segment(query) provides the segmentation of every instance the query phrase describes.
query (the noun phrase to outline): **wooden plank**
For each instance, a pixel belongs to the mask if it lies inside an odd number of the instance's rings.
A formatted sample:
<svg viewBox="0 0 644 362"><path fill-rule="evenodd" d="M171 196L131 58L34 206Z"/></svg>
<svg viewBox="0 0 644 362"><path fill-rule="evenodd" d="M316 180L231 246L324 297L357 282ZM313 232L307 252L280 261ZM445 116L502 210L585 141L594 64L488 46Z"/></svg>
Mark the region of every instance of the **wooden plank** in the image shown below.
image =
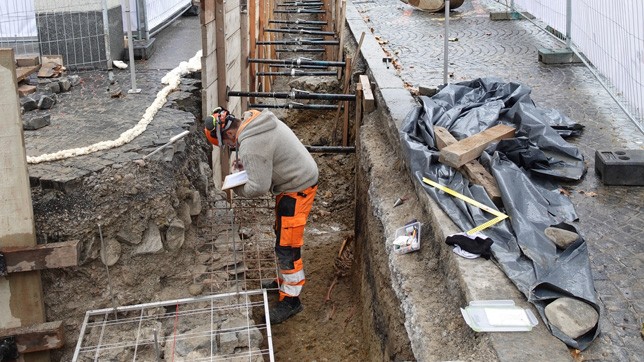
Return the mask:
<svg viewBox="0 0 644 362"><path fill-rule="evenodd" d="M238 29L226 39L226 65L229 66L233 62L241 59L241 51L240 47L241 41L241 31L242 30Z"/></svg>
<svg viewBox="0 0 644 362"><path fill-rule="evenodd" d="M342 141L342 145L346 148L348 145L348 132L349 122L348 124L349 118L349 101L344 102L343 126ZM347 85L350 85L351 81L352 67L351 57L347 57L347 70L345 76L345 88L344 93L347 93L349 89ZM346 78L350 79L347 83Z"/></svg>
<svg viewBox="0 0 644 362"><path fill-rule="evenodd" d="M495 204L499 206L502 204L501 193L494 177L476 160L472 160L462 166L459 171L463 172L472 183L483 186L491 199ZM445 127L434 126L435 139L437 144L437 148L441 150L450 145L458 142Z"/></svg>
<svg viewBox="0 0 644 362"><path fill-rule="evenodd" d="M240 41L241 41L240 47L241 53L241 90L247 92L249 89L249 65L248 61L249 53L249 37L250 29L248 14L248 8L243 13L242 11L240 21L241 37Z"/></svg>
<svg viewBox="0 0 644 362"><path fill-rule="evenodd" d="M62 348L64 345L64 329L62 321L50 322L28 326L5 329L0 330L0 338L14 337L19 354L24 354Z"/></svg>
<svg viewBox="0 0 644 362"><path fill-rule="evenodd" d="M215 0L200 0L200 20L202 25L204 25L215 21Z"/></svg>
<svg viewBox="0 0 644 362"><path fill-rule="evenodd" d="M24 97L25 96L36 92L37 88L36 86L25 84L23 84L18 87L18 93L20 97Z"/></svg>
<svg viewBox="0 0 644 362"><path fill-rule="evenodd" d="M226 0L224 4L225 4L225 12L227 13L233 11L237 11L235 12L240 13L240 0Z"/></svg>
<svg viewBox="0 0 644 362"><path fill-rule="evenodd" d="M2 187L0 187L0 200L3 200L0 209L0 247L24 246L26 247L36 245L34 221L28 172L27 173L26 154L22 132L22 120L20 115L15 66L14 49L0 49L0 115L0 144L4 145L0 151L0 170L2 170ZM44 304L39 270L11 275L5 278L0 278L0 316L0 329L11 328L45 322ZM25 357L25 361L49 361L49 352L38 352Z"/></svg>
<svg viewBox="0 0 644 362"><path fill-rule="evenodd" d="M256 58L257 24L258 26L257 11L257 0L248 0L248 14L249 36L248 40L249 50L249 58ZM249 80L249 92L257 92L256 75L256 66L253 62L248 64ZM250 97L250 102L254 103L255 101L254 97Z"/></svg>
<svg viewBox="0 0 644 362"><path fill-rule="evenodd" d="M340 38L339 43L338 57L337 60L342 62L343 57L343 53L345 37L345 21L344 21L346 14L346 0L342 0L339 23L340 26L339 31ZM338 67L338 79L341 79L341 67Z"/></svg>
<svg viewBox="0 0 644 362"><path fill-rule="evenodd" d="M363 93L362 84L357 82L356 87L356 93L355 112L354 135L354 143L357 148L358 144L359 131L362 121L362 102L358 101L362 98Z"/></svg>
<svg viewBox="0 0 644 362"><path fill-rule="evenodd" d="M52 63L63 66L64 65L63 60L63 56L61 55L43 55L41 58L41 64Z"/></svg>
<svg viewBox="0 0 644 362"><path fill-rule="evenodd" d="M17 67L26 67L39 65L40 63L39 55L35 54L31 55L24 55L18 56L16 57L16 61Z"/></svg>
<svg viewBox="0 0 644 362"><path fill-rule="evenodd" d="M202 36L202 47L203 51L202 53L204 56L212 54L216 51L216 24L214 21L201 26Z"/></svg>
<svg viewBox="0 0 644 362"><path fill-rule="evenodd" d="M376 109L374 96L372 91L371 84L367 75L360 75L359 79L362 86L363 96L363 101L362 99L363 104L364 112L369 113Z"/></svg>
<svg viewBox="0 0 644 362"><path fill-rule="evenodd" d="M473 135L454 144L449 145L440 151L439 162L453 167L458 168L466 163L479 157L482 151L486 148L489 143L503 139L514 137L516 128L500 124L485 130L475 135Z"/></svg>
<svg viewBox="0 0 644 362"><path fill-rule="evenodd" d="M16 68L16 74L17 82L19 82L25 79L31 75L32 74L40 70L41 66L42 65L38 65L34 66L22 67Z"/></svg>
<svg viewBox="0 0 644 362"><path fill-rule="evenodd" d="M224 29L225 29L226 38L228 41L231 37L236 36L239 40L239 34L237 34L240 30L240 15L239 11L232 11L225 14L225 25ZM238 39L235 43L235 50L239 52L239 42Z"/></svg>
<svg viewBox="0 0 644 362"><path fill-rule="evenodd" d="M217 59L216 54L213 53L207 56L202 56L201 60L202 64L202 87L205 88L218 81L217 72L218 63Z"/></svg>
<svg viewBox="0 0 644 362"><path fill-rule="evenodd" d="M226 44L224 4L224 0L216 0L215 21L217 25L216 30L216 42L217 46L216 50L218 87L218 92L219 96L218 103L219 106L226 107L226 90L227 80L226 76L227 72L226 61Z"/></svg>
<svg viewBox="0 0 644 362"><path fill-rule="evenodd" d="M80 257L80 245L78 240L47 244L43 244L30 247L2 247L0 250L5 256L6 266L9 273L58 268L74 266L78 266Z"/></svg>

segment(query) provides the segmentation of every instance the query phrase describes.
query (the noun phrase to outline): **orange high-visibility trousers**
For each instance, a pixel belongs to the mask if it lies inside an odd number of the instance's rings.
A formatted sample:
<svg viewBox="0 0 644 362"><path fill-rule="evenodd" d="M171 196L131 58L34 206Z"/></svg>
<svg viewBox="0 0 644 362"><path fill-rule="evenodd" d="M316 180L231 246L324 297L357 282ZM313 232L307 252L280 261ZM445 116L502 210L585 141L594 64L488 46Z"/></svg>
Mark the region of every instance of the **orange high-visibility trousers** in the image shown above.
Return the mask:
<svg viewBox="0 0 644 362"><path fill-rule="evenodd" d="M276 196L275 217L276 244L275 249L278 262L278 274L280 301L286 297L296 297L300 295L305 279L301 254L301 248L303 244L304 229L317 191L317 184L299 192L282 193Z"/></svg>

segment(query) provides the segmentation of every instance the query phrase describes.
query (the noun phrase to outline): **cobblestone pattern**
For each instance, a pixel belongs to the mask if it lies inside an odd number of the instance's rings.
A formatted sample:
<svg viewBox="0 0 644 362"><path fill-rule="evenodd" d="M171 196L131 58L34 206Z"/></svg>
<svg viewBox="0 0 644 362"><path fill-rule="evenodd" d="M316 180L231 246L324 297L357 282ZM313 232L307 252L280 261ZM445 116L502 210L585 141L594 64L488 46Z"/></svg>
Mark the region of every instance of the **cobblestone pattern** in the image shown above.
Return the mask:
<svg viewBox="0 0 644 362"><path fill-rule="evenodd" d="M102 141L117 139L121 133L129 129L138 123L148 106L155 100L157 92L163 87L160 81L167 71L137 71L137 86L143 90L140 94L128 94L129 73L124 71L115 72L115 84L110 84L106 71L80 72L82 82L69 92L58 94L58 102L51 110L51 125L35 131L24 131L25 143L28 156L37 156L62 150L87 146ZM190 93L200 91L200 81L192 79L182 79L182 84L177 92L171 93L170 100L157 114L146 130L131 142L120 147L64 160L28 165L31 185L67 191L80 185L83 177L109 166L118 167L126 162L141 158L167 142L173 136L180 133L195 123L195 115L183 111L178 103ZM166 152L159 152L154 157L172 157Z"/></svg>
<svg viewBox="0 0 644 362"><path fill-rule="evenodd" d="M491 9L500 10L497 4L489 0L471 0L452 13L450 19L449 68L453 75L449 81L453 82L481 77L496 76L508 81L517 81L532 87L534 100L539 106L557 109L586 127L581 137L571 140L584 153L590 171L581 182L562 186L569 191L580 219L576 226L588 242L592 270L598 295L604 309L600 323L602 334L583 354L586 361L639 361L644 355L644 345L640 331L644 316L644 187L608 187L603 185L594 172L594 152L599 149L644 148L644 136L628 119L584 66L546 66L538 63L538 48L562 48L561 44L528 21L491 21L488 14ZM375 0L356 4L357 8L377 36L386 42L383 47L396 57L401 66L400 73L402 80L414 86L435 86L443 83L443 52L444 14L434 14L420 11L399 1Z"/></svg>

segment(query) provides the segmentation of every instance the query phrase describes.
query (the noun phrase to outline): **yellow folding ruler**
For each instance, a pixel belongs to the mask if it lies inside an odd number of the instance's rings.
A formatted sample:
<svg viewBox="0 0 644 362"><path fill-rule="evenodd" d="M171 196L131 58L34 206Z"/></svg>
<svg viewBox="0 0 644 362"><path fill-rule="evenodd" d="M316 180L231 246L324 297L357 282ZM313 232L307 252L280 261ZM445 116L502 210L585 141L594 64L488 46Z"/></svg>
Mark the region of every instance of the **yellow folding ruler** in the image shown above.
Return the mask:
<svg viewBox="0 0 644 362"><path fill-rule="evenodd" d="M468 203L496 216L495 218L488 221L466 232L469 236L470 235L483 230L509 217L508 216L492 208L466 196L446 187L435 182L430 179L423 177L423 182L439 189L448 194L452 196L460 199Z"/></svg>

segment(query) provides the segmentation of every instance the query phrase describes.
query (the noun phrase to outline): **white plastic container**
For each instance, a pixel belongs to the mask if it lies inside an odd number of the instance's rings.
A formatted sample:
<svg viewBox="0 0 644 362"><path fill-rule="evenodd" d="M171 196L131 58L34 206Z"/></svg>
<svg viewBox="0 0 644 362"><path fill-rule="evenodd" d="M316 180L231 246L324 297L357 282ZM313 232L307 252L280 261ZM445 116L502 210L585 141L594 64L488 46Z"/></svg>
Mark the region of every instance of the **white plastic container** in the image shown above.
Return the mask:
<svg viewBox="0 0 644 362"><path fill-rule="evenodd" d="M420 242L421 226L420 222L414 222L397 229L395 233L394 238L393 246L395 254L403 254L418 250L420 249Z"/></svg>
<svg viewBox="0 0 644 362"><path fill-rule="evenodd" d="M525 309L515 305L514 301L510 300L483 300L481 301L471 301L465 309L461 308L461 312L467 324L476 332L518 332L531 331L533 327L537 325L538 321L530 309Z"/></svg>

